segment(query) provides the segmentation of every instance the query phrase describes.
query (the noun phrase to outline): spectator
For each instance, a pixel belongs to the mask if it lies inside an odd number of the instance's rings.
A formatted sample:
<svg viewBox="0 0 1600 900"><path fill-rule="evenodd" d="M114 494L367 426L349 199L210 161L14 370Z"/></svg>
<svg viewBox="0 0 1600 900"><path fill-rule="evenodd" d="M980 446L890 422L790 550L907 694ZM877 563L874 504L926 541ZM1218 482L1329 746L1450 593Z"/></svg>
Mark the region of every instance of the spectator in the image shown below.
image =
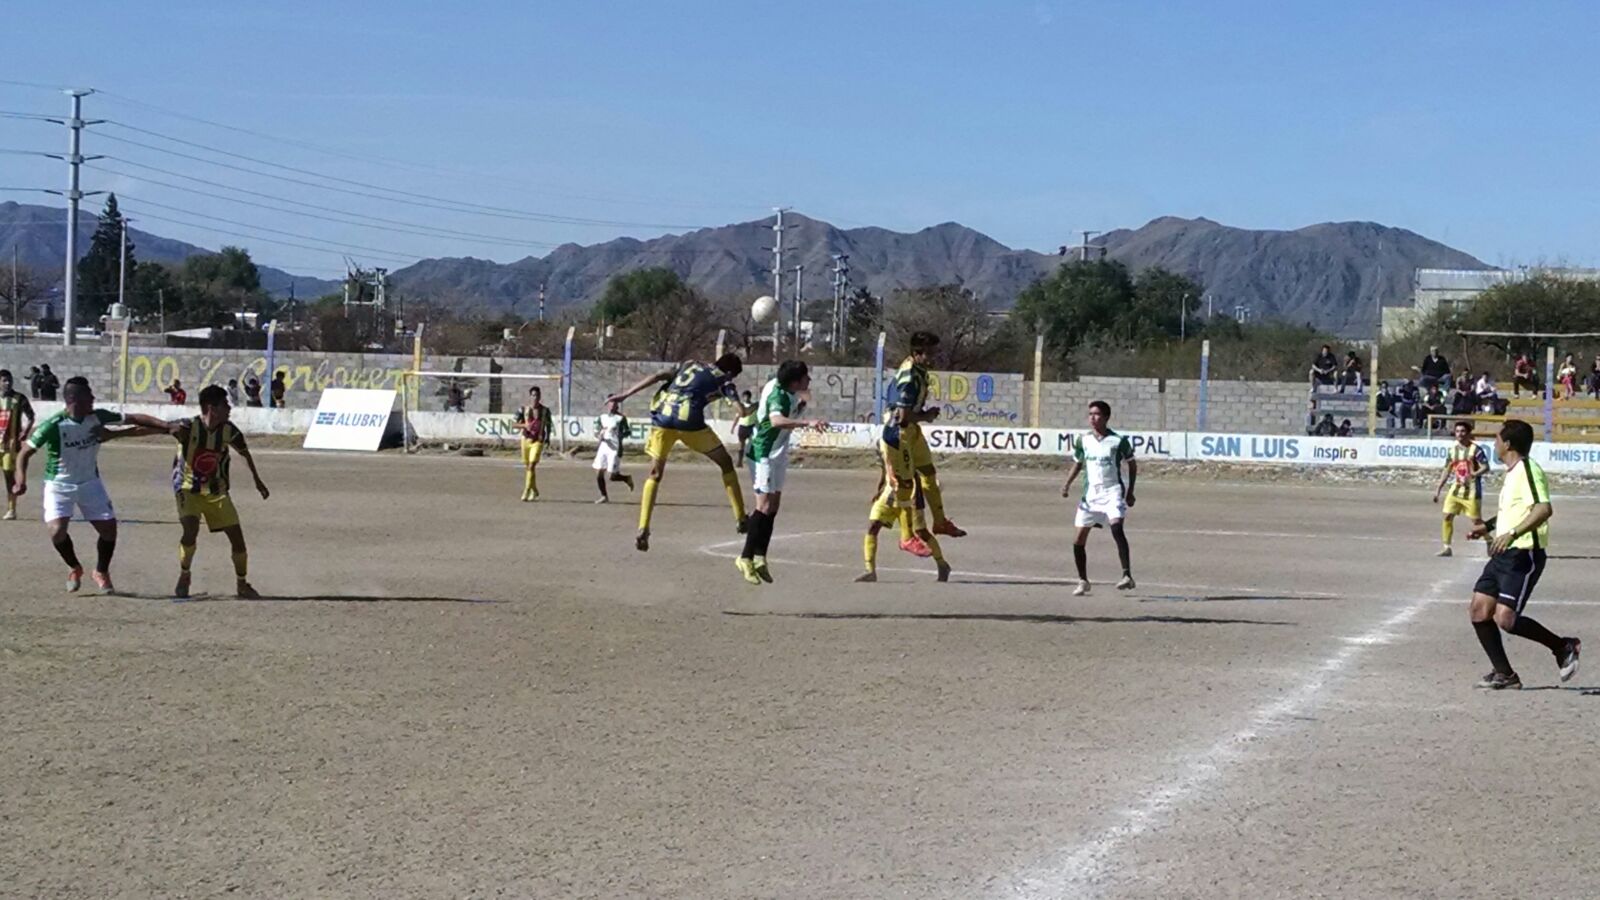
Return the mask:
<svg viewBox="0 0 1600 900"><path fill-rule="evenodd" d="M1469 415L1476 410L1478 403L1476 395L1468 390L1469 386L1461 381L1457 381L1454 385L1449 396L1449 410L1452 415L1460 416Z"/></svg>
<svg viewBox="0 0 1600 900"><path fill-rule="evenodd" d="M1402 428L1410 427L1413 422L1420 427L1422 420L1420 414L1421 392L1415 382L1409 379L1400 386L1397 392L1397 409L1400 422Z"/></svg>
<svg viewBox="0 0 1600 900"><path fill-rule="evenodd" d="M1334 384L1335 374L1339 364L1333 353L1330 345L1324 344L1314 361L1309 374L1314 391L1319 386L1330 386Z"/></svg>
<svg viewBox="0 0 1600 900"><path fill-rule="evenodd" d="M1311 431L1312 436L1335 436L1338 430L1331 413L1326 413Z"/></svg>
<svg viewBox="0 0 1600 900"><path fill-rule="evenodd" d="M227 383L226 389L230 407L236 408L241 406L241 392L238 379L234 378L230 378Z"/></svg>
<svg viewBox="0 0 1600 900"><path fill-rule="evenodd" d="M41 399L39 393L39 388L41 376L41 372L38 366L31 366L27 376L27 380L29 385L30 397L33 400Z"/></svg>
<svg viewBox="0 0 1600 900"><path fill-rule="evenodd" d="M273 408L284 408L286 391L286 370L278 370L275 374L270 386L271 403Z"/></svg>
<svg viewBox="0 0 1600 900"><path fill-rule="evenodd" d="M1486 370L1475 383L1475 392L1479 408L1484 412L1497 415L1503 414L1504 408L1501 404L1496 385Z"/></svg>
<svg viewBox="0 0 1600 900"><path fill-rule="evenodd" d="M1439 429L1443 427L1443 418L1446 413L1446 408L1443 395L1437 382L1426 393L1422 402L1422 413L1424 418L1428 423L1427 427L1431 429Z"/></svg>
<svg viewBox="0 0 1600 900"><path fill-rule="evenodd" d="M1395 398L1392 388L1389 384L1379 381L1375 401L1375 408L1378 413L1386 416L1386 427L1394 428L1394 416Z"/></svg>
<svg viewBox="0 0 1600 900"><path fill-rule="evenodd" d="M1436 385L1450 386L1452 382L1450 365L1448 360L1440 354L1437 346L1430 346L1428 354L1420 366L1414 369L1419 372L1419 386L1424 391Z"/></svg>
<svg viewBox="0 0 1600 900"><path fill-rule="evenodd" d="M1578 371L1573 354L1565 354L1563 361L1556 374L1557 382L1561 385L1563 392L1563 399L1570 400L1574 398L1577 392L1577 383Z"/></svg>
<svg viewBox="0 0 1600 900"><path fill-rule="evenodd" d="M1588 391L1594 399L1600 400L1600 354L1597 354L1588 377Z"/></svg>
<svg viewBox="0 0 1600 900"><path fill-rule="evenodd" d="M449 411L464 412L464 394L459 385L452 383L447 390L445 405L445 411Z"/></svg>
<svg viewBox="0 0 1600 900"><path fill-rule="evenodd" d="M1353 349L1347 353L1340 376L1339 385L1339 392L1343 393L1346 387L1353 387L1356 393L1361 393L1364 387L1362 362Z"/></svg>
<svg viewBox="0 0 1600 900"><path fill-rule="evenodd" d="M1530 393L1536 395L1539 391L1537 379L1532 361L1526 353L1522 353L1517 356L1514 364L1513 381L1514 396L1520 397L1520 392L1524 387L1528 389Z"/></svg>
<svg viewBox="0 0 1600 900"><path fill-rule="evenodd" d="M169 397L171 403L175 405L182 405L186 402L187 396L186 392L181 385L181 381L175 378L170 386L163 390Z"/></svg>
<svg viewBox="0 0 1600 900"><path fill-rule="evenodd" d="M246 398L246 405L250 407L262 407L262 386L258 378L252 374L246 380L244 386L244 390Z"/></svg>
<svg viewBox="0 0 1600 900"><path fill-rule="evenodd" d="M1337 430L1336 436L1343 437L1352 437L1352 422L1349 418L1342 420Z"/></svg>
<svg viewBox="0 0 1600 900"><path fill-rule="evenodd" d="M41 368L39 379L39 399L46 401L55 401L60 384L59 378L52 372L48 364L43 364Z"/></svg>

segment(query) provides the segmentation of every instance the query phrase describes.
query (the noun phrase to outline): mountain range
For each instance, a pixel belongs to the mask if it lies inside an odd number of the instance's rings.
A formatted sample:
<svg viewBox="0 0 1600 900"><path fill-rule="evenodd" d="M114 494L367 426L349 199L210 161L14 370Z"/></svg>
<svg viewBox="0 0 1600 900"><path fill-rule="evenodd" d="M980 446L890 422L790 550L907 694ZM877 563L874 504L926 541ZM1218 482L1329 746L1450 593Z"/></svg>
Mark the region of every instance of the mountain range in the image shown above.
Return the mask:
<svg viewBox="0 0 1600 900"><path fill-rule="evenodd" d="M1247 230L1200 218L1162 217L1139 228L1110 231L1091 242L1091 254L1104 253L1136 270L1156 264L1200 280L1216 310L1228 314L1245 307L1251 316L1306 323L1346 336L1370 336L1378 329L1378 305L1409 305L1415 268L1491 268L1470 255L1407 230L1366 222L1325 223L1292 230ZM591 245L565 244L546 255L505 263L469 258L429 258L391 272L391 285L403 293L465 308L533 316L542 284L550 311L593 303L613 274L651 266L672 267L691 284L714 296L752 297L771 291L772 218L641 240L625 237ZM1065 256L1011 248L955 222L907 233L874 227L843 229L792 212L785 215L784 294L793 290L794 266L800 266L804 297L831 297L833 254L848 254L851 284L883 295L896 289L948 283L963 283L992 308L1007 309L1022 289L1080 251L1069 247ZM57 266L63 252L65 212L57 208L0 203L0 260L16 245L24 262ZM340 284L261 267L263 286L279 295L292 288L303 299L338 290ZM130 228L140 258L173 262L207 250ZM85 215L80 245L85 248L96 219Z"/></svg>

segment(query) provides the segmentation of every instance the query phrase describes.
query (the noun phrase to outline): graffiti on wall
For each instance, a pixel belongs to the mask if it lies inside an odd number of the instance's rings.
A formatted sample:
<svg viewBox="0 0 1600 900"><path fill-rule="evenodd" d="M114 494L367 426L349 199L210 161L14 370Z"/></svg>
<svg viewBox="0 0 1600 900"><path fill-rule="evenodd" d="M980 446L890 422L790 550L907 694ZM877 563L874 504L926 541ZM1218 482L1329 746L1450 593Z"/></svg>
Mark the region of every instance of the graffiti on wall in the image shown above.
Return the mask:
<svg viewBox="0 0 1600 900"><path fill-rule="evenodd" d="M128 386L130 394L160 393L177 378L191 386L191 390L211 384L226 384L229 379L238 379L241 383L254 374L264 385L272 380L265 357L243 358L237 356L189 357L133 352L128 358ZM298 363L280 356L275 363L275 369L285 372L288 391L319 392L328 388L344 388L392 390L400 388L404 366L347 366L325 358L314 364Z"/></svg>
<svg viewBox="0 0 1600 900"><path fill-rule="evenodd" d="M943 423L1002 426L1021 422L1021 410L1004 398L998 397L996 376L988 374L950 373L933 372L930 377L929 392L930 405L937 406L941 409L939 421ZM892 379L885 379L885 403L892 404L894 397Z"/></svg>

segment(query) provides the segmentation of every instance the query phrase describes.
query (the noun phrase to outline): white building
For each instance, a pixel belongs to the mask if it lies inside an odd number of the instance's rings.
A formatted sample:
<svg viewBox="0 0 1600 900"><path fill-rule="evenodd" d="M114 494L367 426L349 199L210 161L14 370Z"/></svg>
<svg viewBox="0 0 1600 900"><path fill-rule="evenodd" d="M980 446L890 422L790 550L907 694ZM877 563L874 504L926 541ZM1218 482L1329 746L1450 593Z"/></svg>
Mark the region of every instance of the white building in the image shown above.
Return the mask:
<svg viewBox="0 0 1600 900"><path fill-rule="evenodd" d="M1383 308L1382 336L1385 341L1402 337L1441 308L1452 313L1465 312L1482 292L1496 285L1515 282L1541 275L1582 280L1600 280L1600 269L1574 268L1520 267L1516 269L1471 270L1467 269L1418 269L1414 272L1412 297L1410 306L1387 306Z"/></svg>

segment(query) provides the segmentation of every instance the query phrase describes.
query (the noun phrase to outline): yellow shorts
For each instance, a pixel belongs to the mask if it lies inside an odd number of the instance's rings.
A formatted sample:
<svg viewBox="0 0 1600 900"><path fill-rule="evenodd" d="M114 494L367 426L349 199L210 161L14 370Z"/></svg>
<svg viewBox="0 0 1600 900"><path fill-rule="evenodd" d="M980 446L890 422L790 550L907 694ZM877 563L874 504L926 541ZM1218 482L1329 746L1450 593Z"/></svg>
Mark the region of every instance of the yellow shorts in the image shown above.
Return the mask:
<svg viewBox="0 0 1600 900"><path fill-rule="evenodd" d="M919 423L900 429L900 441L901 447L909 452L910 464L916 469L932 468L934 461L929 447Z"/></svg>
<svg viewBox="0 0 1600 900"><path fill-rule="evenodd" d="M913 506L916 487L917 456L902 431L899 448L880 441L880 453L893 474L893 494L895 504L902 508L908 508ZM923 446L926 454L926 446L924 441ZM890 491L886 487L886 494Z"/></svg>
<svg viewBox="0 0 1600 900"><path fill-rule="evenodd" d="M665 459L677 443L681 442L689 448L704 455L708 455L723 446L721 440L711 428L707 427L695 430L683 430L672 428L653 426L647 439L646 446L647 454L653 459Z"/></svg>
<svg viewBox="0 0 1600 900"><path fill-rule="evenodd" d="M187 492L177 492L176 497L179 518L203 518L209 530L214 533L239 525L240 521L237 511L229 495L206 495Z"/></svg>
<svg viewBox="0 0 1600 900"><path fill-rule="evenodd" d="M16 454L8 452L0 452L0 472L10 473L15 471L16 458Z"/></svg>
<svg viewBox="0 0 1600 900"><path fill-rule="evenodd" d="M537 465L541 461L544 449L544 441L535 442L524 439L521 442L521 459L524 466Z"/></svg>
<svg viewBox="0 0 1600 900"><path fill-rule="evenodd" d="M1445 496L1443 510L1444 516L1463 515L1479 520L1481 503L1480 498L1464 498L1453 496Z"/></svg>
<svg viewBox="0 0 1600 900"><path fill-rule="evenodd" d="M900 506L895 491L887 485L885 491L878 496L869 514L869 520L884 526L893 526L899 521L899 517L904 508ZM915 506L913 501L909 506L912 516L912 526L915 531L927 530L924 510Z"/></svg>

